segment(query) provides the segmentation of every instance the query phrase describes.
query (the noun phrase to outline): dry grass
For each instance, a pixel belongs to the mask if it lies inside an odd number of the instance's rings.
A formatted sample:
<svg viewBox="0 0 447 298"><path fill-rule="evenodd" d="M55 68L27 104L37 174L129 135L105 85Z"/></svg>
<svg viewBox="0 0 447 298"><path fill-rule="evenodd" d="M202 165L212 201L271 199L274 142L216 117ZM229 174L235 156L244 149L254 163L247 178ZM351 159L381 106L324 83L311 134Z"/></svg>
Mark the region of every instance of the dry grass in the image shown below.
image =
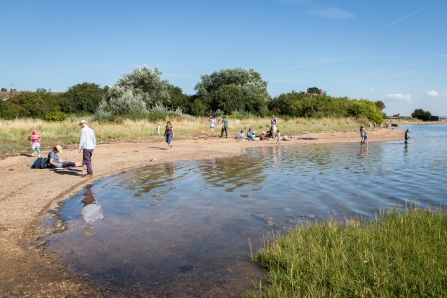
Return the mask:
<svg viewBox="0 0 447 298"><path fill-rule="evenodd" d="M57 144L64 146L77 144L79 136L79 130L78 122L83 119L73 117L61 122L47 122L42 120L32 119L0 120L0 151L4 153L25 150L30 146L28 139L32 129L37 129L41 137L41 148L49 148ZM128 120L124 119L120 124L91 121L89 126L94 129L98 142L128 140L139 140L156 134L155 130L157 123L146 120ZM278 118L277 126L283 134L296 135L304 132L347 131L357 130L359 125L364 122L351 118L336 118L308 119L302 118L284 119ZM206 134L211 132L206 117L194 118L175 117L171 121L177 135L183 135ZM229 119L229 129L230 135L236 135L239 130L247 131L251 127L257 134L267 130L271 119L265 118L257 119ZM217 125L214 132L219 135L221 127ZM162 119L162 132L165 123Z"/></svg>

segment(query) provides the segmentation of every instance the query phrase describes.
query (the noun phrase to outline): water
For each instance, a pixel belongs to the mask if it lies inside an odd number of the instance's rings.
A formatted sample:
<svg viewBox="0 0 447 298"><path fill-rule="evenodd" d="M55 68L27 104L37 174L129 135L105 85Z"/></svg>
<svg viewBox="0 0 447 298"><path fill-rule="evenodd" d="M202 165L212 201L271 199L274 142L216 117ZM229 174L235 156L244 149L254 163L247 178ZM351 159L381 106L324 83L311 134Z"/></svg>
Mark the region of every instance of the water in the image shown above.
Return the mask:
<svg viewBox="0 0 447 298"><path fill-rule="evenodd" d="M446 183L447 125L412 125L409 144L405 146L402 141L369 144L368 148L357 144L300 145L297 140L297 146L251 149L244 155L232 158L153 165L99 180L95 184L68 200L58 214L66 222L67 230L49 237L48 250L55 251L72 270L79 274L85 274L120 295L132 294L181 297L220 296L238 296L264 276L263 270L249 261L250 241L255 250L261 243L262 236L272 231L282 230L307 221L322 220L330 216L343 220L354 216L371 217L387 206L403 206L407 202L415 202L421 206L445 203Z"/></svg>

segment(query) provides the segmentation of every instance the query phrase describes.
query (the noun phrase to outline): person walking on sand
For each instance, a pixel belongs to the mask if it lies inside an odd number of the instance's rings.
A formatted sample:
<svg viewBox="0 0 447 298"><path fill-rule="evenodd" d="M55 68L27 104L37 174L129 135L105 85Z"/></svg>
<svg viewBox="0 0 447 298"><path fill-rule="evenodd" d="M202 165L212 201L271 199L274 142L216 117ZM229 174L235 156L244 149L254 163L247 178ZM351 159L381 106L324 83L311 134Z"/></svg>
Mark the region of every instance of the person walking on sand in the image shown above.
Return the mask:
<svg viewBox="0 0 447 298"><path fill-rule="evenodd" d="M170 121L167 121L167 123L165 129L165 134L164 134L166 141L168 145L168 148L166 149L170 149L172 147L171 143L174 136L174 130L173 126L172 126Z"/></svg>
<svg viewBox="0 0 447 298"><path fill-rule="evenodd" d="M29 139L31 142L31 148L32 152L31 156L34 156L35 151L37 151L38 155L38 157L41 157L40 152L40 139L41 139L39 135L37 130L32 130L32 133L30 137L29 135Z"/></svg>
<svg viewBox="0 0 447 298"><path fill-rule="evenodd" d="M223 136L224 131L226 135L226 138L228 138L228 119L227 121L226 116L223 116L223 119L222 124L223 124L221 133L220 137L224 137Z"/></svg>
<svg viewBox="0 0 447 298"><path fill-rule="evenodd" d="M210 115L209 122L212 134L213 132L214 134L214 129L216 124L216 120L212 117Z"/></svg>
<svg viewBox="0 0 447 298"><path fill-rule="evenodd" d="M94 131L87 125L89 123L85 120L82 120L79 124L81 127L80 138L78 148L79 154L82 150L83 154L83 162L87 169L87 173L82 178L90 178L93 176L92 163L92 155L94 150L96 146L96 139Z"/></svg>
<svg viewBox="0 0 447 298"><path fill-rule="evenodd" d="M277 132L277 140L276 144L280 145L281 138L280 134L281 136L280 131L281 130L277 130L276 134Z"/></svg>

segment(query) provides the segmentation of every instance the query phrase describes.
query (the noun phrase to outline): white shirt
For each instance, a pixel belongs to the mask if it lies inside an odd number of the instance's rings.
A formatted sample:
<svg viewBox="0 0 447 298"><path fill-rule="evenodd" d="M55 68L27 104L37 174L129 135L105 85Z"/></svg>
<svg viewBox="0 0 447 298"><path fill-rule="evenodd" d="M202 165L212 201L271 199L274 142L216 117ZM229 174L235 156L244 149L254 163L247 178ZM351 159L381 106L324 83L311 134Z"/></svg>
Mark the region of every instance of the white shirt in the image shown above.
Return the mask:
<svg viewBox="0 0 447 298"><path fill-rule="evenodd" d="M81 130L79 143L78 150L85 149L91 150L96 148L96 140L95 135L93 130L86 125L84 125L84 126Z"/></svg>

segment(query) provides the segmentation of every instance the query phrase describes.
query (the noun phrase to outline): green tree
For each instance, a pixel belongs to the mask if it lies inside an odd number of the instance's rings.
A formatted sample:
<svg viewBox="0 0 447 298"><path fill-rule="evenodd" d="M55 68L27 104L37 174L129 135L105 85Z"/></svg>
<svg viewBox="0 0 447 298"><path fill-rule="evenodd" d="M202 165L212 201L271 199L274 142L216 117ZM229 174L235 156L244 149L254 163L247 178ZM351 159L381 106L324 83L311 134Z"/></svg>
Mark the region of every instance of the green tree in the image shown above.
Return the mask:
<svg viewBox="0 0 447 298"><path fill-rule="evenodd" d="M376 106L376 107L380 109L380 111L383 111L386 107L383 101L377 100L379 101L374 102Z"/></svg>
<svg viewBox="0 0 447 298"><path fill-rule="evenodd" d="M202 103L200 99L198 98L196 98L191 105L190 109L192 114L195 116L201 116L205 115L206 109L206 105Z"/></svg>
<svg viewBox="0 0 447 298"><path fill-rule="evenodd" d="M316 87L310 87L307 89L307 93L312 94L318 94L319 96L320 92L320 88Z"/></svg>
<svg viewBox="0 0 447 298"><path fill-rule="evenodd" d="M257 71L250 69L235 68L233 69L224 69L218 72L214 72L210 75L201 75L201 82L196 84L195 89L197 91L196 95L206 107L206 110L213 110L222 109L221 107L226 106L225 110L228 110L232 104L228 101L232 96L238 96L242 93L240 108L256 113L267 106L270 97L267 91L267 82L262 80L261 74ZM236 88L240 89L241 93L235 91ZM225 103L219 101L224 99L227 101ZM230 85L232 87L222 87ZM219 94L223 92L226 95Z"/></svg>
<svg viewBox="0 0 447 298"><path fill-rule="evenodd" d="M429 111L425 111L422 109L417 109L410 115L414 118L421 119L419 120L427 121L431 120L431 116L432 116L430 112Z"/></svg>
<svg viewBox="0 0 447 298"><path fill-rule="evenodd" d="M245 107L243 98L243 94L241 88L233 84L228 85L222 85L219 89L217 93L217 101L218 103L217 108L221 110L226 114L230 114L234 111L244 110Z"/></svg>
<svg viewBox="0 0 447 298"><path fill-rule="evenodd" d="M141 96L142 99L148 107L152 107L156 105L161 105L170 102L170 94L171 86L167 80L162 80L161 77L162 73L157 66L154 70L146 65L140 68L139 66L135 67L133 71L120 77L115 85L123 88L123 90L131 90L133 94Z"/></svg>
<svg viewBox="0 0 447 298"><path fill-rule="evenodd" d="M76 113L83 112L94 113L96 110L103 96L104 92L102 88L97 84L84 82L84 83L75 85L70 87L61 97L62 100L61 105L63 112L70 113Z"/></svg>
<svg viewBox="0 0 447 298"><path fill-rule="evenodd" d="M1 88L2 93L3 92L7 91L7 89L3 87L4 88Z"/></svg>
<svg viewBox="0 0 447 298"><path fill-rule="evenodd" d="M170 102L163 103L165 106L170 108L174 110L179 109L181 109L183 113L184 112L188 112L189 110L190 102L190 98L188 95L184 94L181 88L171 85L169 91Z"/></svg>

